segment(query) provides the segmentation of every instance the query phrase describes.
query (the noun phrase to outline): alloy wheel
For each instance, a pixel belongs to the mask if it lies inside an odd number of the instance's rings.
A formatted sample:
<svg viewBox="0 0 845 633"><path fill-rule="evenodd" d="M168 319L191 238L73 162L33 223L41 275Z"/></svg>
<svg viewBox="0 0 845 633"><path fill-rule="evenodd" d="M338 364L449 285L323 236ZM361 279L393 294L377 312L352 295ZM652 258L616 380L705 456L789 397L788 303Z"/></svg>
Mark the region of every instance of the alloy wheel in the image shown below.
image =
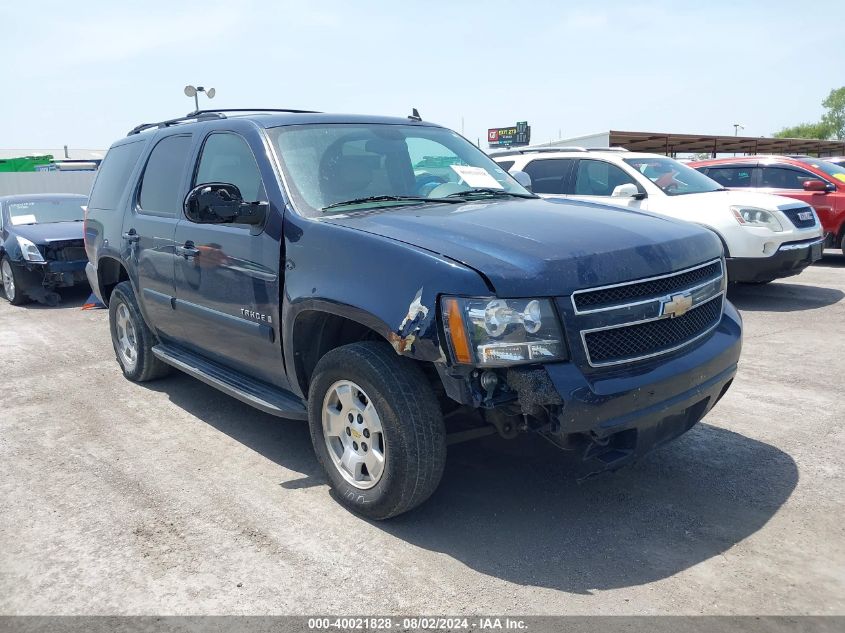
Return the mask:
<svg viewBox="0 0 845 633"><path fill-rule="evenodd" d="M14 300L16 291L13 274L8 260L4 259L2 263L2 281L6 297L10 302Z"/></svg>
<svg viewBox="0 0 845 633"><path fill-rule="evenodd" d="M130 312L125 303L121 303L117 307L116 311L115 326L115 332L117 340L117 350L125 367L128 371L132 371L136 366L138 359L138 349L136 333L136 329Z"/></svg>
<svg viewBox="0 0 845 633"><path fill-rule="evenodd" d="M368 489L374 487L380 480L384 471L386 456L386 445L380 418L371 400L359 386L352 381L342 380L336 382L328 389L324 398L322 413L322 429L329 456L334 466L347 482L359 489Z"/></svg>

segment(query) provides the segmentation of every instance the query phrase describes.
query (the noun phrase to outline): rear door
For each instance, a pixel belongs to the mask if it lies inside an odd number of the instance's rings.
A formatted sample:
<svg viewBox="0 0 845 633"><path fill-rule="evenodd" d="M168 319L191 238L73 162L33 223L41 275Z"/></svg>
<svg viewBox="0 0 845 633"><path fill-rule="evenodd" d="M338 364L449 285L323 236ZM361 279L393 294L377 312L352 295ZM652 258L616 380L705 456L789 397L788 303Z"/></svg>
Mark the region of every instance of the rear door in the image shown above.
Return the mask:
<svg viewBox="0 0 845 633"><path fill-rule="evenodd" d="M755 175L755 165L750 163L739 165L736 164L706 167L699 169L703 173L723 186L732 189L743 189L752 188L757 185Z"/></svg>
<svg viewBox="0 0 845 633"><path fill-rule="evenodd" d="M177 257L175 270L176 308L186 332L187 346L195 352L246 374L283 387L288 385L283 372L278 322L280 253L280 241L263 228L240 224L200 224L189 220L183 215L176 229L175 239L181 255ZM189 188L205 183L217 182L237 185L245 201L268 201L266 189L255 155L266 151L257 132L212 131L203 139Z"/></svg>
<svg viewBox="0 0 845 633"><path fill-rule="evenodd" d="M607 161L595 159L578 159L573 168L573 177L567 187L567 198L597 202L635 209L644 209L645 200L628 197L613 197L613 193L616 187L625 184L634 184L640 192L645 191L640 184L620 167Z"/></svg>
<svg viewBox="0 0 845 633"><path fill-rule="evenodd" d="M543 197L562 197L565 193L565 184L570 177L574 160L566 158L537 158L526 164L522 171L531 176L532 192Z"/></svg>
<svg viewBox="0 0 845 633"><path fill-rule="evenodd" d="M147 160L138 186L130 203L130 211L125 215L122 236L132 270L136 271L140 303L148 324L164 339L181 339L181 325L173 308L173 301L175 297L174 280L175 249L174 234L181 210L183 192L187 179L192 138L190 134L179 134L164 137L155 144Z"/></svg>

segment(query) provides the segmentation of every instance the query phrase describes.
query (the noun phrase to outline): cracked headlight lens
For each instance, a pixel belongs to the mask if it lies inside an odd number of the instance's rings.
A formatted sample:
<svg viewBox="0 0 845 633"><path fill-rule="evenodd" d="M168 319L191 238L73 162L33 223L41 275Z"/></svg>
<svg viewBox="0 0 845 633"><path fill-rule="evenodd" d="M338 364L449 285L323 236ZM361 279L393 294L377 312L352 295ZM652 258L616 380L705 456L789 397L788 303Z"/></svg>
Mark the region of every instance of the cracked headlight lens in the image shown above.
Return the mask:
<svg viewBox="0 0 845 633"><path fill-rule="evenodd" d="M445 297L441 304L444 325L453 359L458 363L485 366L502 366L567 359L567 355L560 324L550 299L500 299Z"/></svg>

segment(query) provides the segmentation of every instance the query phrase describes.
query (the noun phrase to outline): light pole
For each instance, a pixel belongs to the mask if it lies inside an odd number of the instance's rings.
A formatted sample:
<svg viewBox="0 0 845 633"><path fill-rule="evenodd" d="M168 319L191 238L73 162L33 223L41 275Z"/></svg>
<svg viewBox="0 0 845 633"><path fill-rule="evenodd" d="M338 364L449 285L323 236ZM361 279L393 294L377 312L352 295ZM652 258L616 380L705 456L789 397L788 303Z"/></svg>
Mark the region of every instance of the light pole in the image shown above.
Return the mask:
<svg viewBox="0 0 845 633"><path fill-rule="evenodd" d="M735 136L738 136L738 130L741 129L745 130L745 126L742 124L738 123L734 123L733 126L735 129Z"/></svg>
<svg viewBox="0 0 845 633"><path fill-rule="evenodd" d="M189 97L193 97L195 101L195 112L199 111L198 98L198 92L204 92L209 99L214 98L216 92L214 88L210 88L206 90L204 87L200 86L195 87L191 85L187 85L184 89L185 95Z"/></svg>

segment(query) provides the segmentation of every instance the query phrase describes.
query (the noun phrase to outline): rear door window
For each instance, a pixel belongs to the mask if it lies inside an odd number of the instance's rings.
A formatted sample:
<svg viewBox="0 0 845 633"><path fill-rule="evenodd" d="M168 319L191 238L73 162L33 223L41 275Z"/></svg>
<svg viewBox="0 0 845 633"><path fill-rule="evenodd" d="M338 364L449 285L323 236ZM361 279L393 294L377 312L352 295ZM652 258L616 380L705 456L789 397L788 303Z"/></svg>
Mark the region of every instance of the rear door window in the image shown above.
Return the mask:
<svg viewBox="0 0 845 633"><path fill-rule="evenodd" d="M637 184L635 180L619 167L604 161L586 159L580 159L578 165L575 182L575 195L599 196L610 197L616 187L623 184Z"/></svg>
<svg viewBox="0 0 845 633"><path fill-rule="evenodd" d="M143 174L138 200L138 205L141 211L149 214L175 217L180 213L184 194L183 185L191 144L191 135L168 136L159 141L151 153Z"/></svg>
<svg viewBox="0 0 845 633"><path fill-rule="evenodd" d="M720 184L725 187L731 188L744 187L752 187L752 179L753 167L749 166L732 166L730 167L713 167L707 168L706 175Z"/></svg>
<svg viewBox="0 0 845 633"><path fill-rule="evenodd" d="M565 182L573 163L573 159L536 159L527 164L523 170L531 177L532 185L532 192L540 194L565 194Z"/></svg>
<svg viewBox="0 0 845 633"><path fill-rule="evenodd" d="M820 180L817 176L807 171L801 169L790 167L784 167L762 166L761 187L768 188L795 190L803 190L803 183L808 180Z"/></svg>
<svg viewBox="0 0 845 633"><path fill-rule="evenodd" d="M140 140L132 143L127 143L113 147L109 150L99 169L95 184L88 204L89 208L111 210L117 207L133 170L137 163L145 144Z"/></svg>

